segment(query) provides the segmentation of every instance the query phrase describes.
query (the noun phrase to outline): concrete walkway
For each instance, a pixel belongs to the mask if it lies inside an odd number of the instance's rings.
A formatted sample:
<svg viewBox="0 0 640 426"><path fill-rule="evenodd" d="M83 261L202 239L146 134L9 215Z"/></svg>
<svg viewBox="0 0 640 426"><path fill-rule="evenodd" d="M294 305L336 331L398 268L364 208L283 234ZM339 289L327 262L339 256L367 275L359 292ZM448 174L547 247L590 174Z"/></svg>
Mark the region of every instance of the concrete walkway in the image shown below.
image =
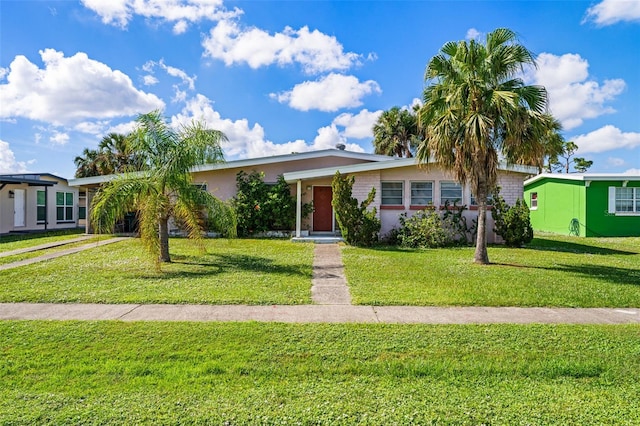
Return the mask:
<svg viewBox="0 0 640 426"><path fill-rule="evenodd" d="M2 265L0 265L0 271L6 270L39 262L75 253L92 248L102 246L124 240L129 237L116 237L107 239L63 250L58 251L27 259Z"/></svg>
<svg viewBox="0 0 640 426"><path fill-rule="evenodd" d="M344 266L342 262L340 249L338 244L315 244L314 249L314 254L312 284L311 292L312 296L312 300L315 304L326 305L351 305L351 298L344 273Z"/></svg>
<svg viewBox="0 0 640 426"><path fill-rule="evenodd" d="M81 242L94 237L93 235L86 235L73 239L56 241L52 242L29 247L2 252L0 254L0 258L41 250L57 247L59 246Z"/></svg>

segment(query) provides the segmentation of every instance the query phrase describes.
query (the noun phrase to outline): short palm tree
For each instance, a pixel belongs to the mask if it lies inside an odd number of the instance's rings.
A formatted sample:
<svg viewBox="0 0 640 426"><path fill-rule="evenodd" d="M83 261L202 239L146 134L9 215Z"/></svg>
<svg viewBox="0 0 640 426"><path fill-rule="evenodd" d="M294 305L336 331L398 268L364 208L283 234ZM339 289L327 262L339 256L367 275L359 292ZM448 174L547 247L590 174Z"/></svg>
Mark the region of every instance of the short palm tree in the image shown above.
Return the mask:
<svg viewBox="0 0 640 426"><path fill-rule="evenodd" d="M478 205L477 236L474 262L484 264L489 263L486 245L486 223L487 197L497 186L497 171L500 155L509 163L537 165L544 150L540 140L549 127L545 117L547 95L544 87L526 85L518 75L526 65L536 65L532 53L517 42L515 33L508 29L498 29L486 35L485 44L473 40L446 43L427 65L425 78L429 83L424 92L424 103L419 113L419 123L426 136L425 141L418 146L417 157L421 163L427 163L432 158L446 169L452 171L457 181L463 184L468 183Z"/></svg>
<svg viewBox="0 0 640 426"><path fill-rule="evenodd" d="M373 128L374 140L373 138L374 152L377 154L401 157L413 157L414 148L418 139L418 129L416 116L410 111L398 107L394 107L389 110L382 113Z"/></svg>
<svg viewBox="0 0 640 426"><path fill-rule="evenodd" d="M235 215L230 207L200 187L193 184L190 169L196 165L224 161L220 143L227 138L221 131L207 129L199 122L195 122L176 131L169 127L159 112L155 111L137 117L137 128L130 137L132 151L145 158L145 170L121 174L101 187L94 198L91 217L94 227L100 231L110 230L116 221L129 211L137 210L140 227L140 236L152 255L160 262L170 262L169 245L169 222L171 218L185 227L190 238L199 239L202 231L201 212L206 209L209 220L220 230L232 236L236 233Z"/></svg>

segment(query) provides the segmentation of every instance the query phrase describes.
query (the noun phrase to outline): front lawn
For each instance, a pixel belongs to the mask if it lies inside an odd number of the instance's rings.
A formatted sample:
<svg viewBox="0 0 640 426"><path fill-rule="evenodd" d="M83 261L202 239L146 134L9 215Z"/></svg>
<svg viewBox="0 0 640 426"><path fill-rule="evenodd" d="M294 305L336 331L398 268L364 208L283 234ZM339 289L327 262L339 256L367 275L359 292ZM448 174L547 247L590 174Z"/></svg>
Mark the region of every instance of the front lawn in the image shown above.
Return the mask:
<svg viewBox="0 0 640 426"><path fill-rule="evenodd" d="M51 260L0 272L0 302L13 302L149 303L238 304L310 304L313 249L312 244L294 244L289 241L279 240L208 239L204 241L207 252L202 254L188 239L173 238L170 243L173 263L162 265L162 272L158 272L138 239L132 239Z"/></svg>
<svg viewBox="0 0 640 426"><path fill-rule="evenodd" d="M489 255L492 265L484 266L472 264L474 248L417 250L382 247L370 249L356 248L345 246L342 251L346 274L354 304L371 305L411 305L540 306L573 307L640 307L640 238L617 238L601 239L553 236L547 235L536 237L526 248L514 249L501 246L489 247Z"/></svg>
<svg viewBox="0 0 640 426"><path fill-rule="evenodd" d="M62 241L77 238L83 235L84 230L80 229L72 229L70 230L65 230L51 231L39 233L30 233L0 236L0 253L8 251L30 247L47 243Z"/></svg>
<svg viewBox="0 0 640 426"><path fill-rule="evenodd" d="M581 424L639 424L640 406L635 401L640 392L640 330L639 326L497 325L432 326L424 325L392 325L219 323L23 322L0 321L0 424L328 424Z"/></svg>

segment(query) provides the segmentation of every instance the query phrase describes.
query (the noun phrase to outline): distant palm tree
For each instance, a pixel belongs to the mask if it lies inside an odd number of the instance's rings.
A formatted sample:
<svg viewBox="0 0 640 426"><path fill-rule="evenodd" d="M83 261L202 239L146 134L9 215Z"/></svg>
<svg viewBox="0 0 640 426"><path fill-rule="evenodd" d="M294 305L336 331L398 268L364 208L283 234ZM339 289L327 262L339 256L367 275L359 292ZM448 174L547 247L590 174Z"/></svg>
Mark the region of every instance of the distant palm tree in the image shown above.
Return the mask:
<svg viewBox="0 0 640 426"><path fill-rule="evenodd" d="M138 128L130 135L131 149L145 159L144 170L133 173L125 173L104 184L96 194L93 201L91 219L94 226L99 231L110 230L116 221L130 211L137 211L141 238L152 255L160 262L170 262L169 245L169 219L173 218L187 228L189 237L198 240L201 236L200 212L203 208L207 210L208 218L219 229L233 236L236 231L235 215L230 207L200 187L193 184L190 169L196 165L224 161L220 143L227 138L221 131L205 129L202 123L195 122L176 131L169 127L159 112L155 111L137 117Z"/></svg>
<svg viewBox="0 0 640 426"><path fill-rule="evenodd" d="M109 133L100 142L98 148L103 155L106 165L105 170L109 169L110 173L104 173L106 174L121 173L133 171L138 171L144 169L144 159L142 153L137 153L133 150L130 136L116 133Z"/></svg>
<svg viewBox="0 0 640 426"><path fill-rule="evenodd" d="M425 78L430 83L424 91L424 104L419 113L419 122L426 135L426 140L418 147L417 156L420 162L425 163L432 157L445 168L453 172L458 182L470 184L471 192L478 204L477 237L474 262L484 264L490 263L487 252L486 227L487 198L497 185L498 154L502 155L509 163L539 165L544 148L541 143L542 136L549 127L544 115L547 103L547 93L543 86L526 86L518 74L527 65L536 65L532 53L517 42L515 32L502 28L487 34L485 44L473 40L446 43L437 55L430 60L427 66Z"/></svg>
<svg viewBox="0 0 640 426"><path fill-rule="evenodd" d="M374 140L373 138L374 152L377 154L401 157L413 157L415 148L419 140L419 134L416 116L410 111L398 107L394 107L389 110L382 113L373 128Z"/></svg>
<svg viewBox="0 0 640 426"><path fill-rule="evenodd" d="M99 163L99 151L85 148L81 156L76 156L74 160L76 167L75 177L78 178L97 176L101 175Z"/></svg>

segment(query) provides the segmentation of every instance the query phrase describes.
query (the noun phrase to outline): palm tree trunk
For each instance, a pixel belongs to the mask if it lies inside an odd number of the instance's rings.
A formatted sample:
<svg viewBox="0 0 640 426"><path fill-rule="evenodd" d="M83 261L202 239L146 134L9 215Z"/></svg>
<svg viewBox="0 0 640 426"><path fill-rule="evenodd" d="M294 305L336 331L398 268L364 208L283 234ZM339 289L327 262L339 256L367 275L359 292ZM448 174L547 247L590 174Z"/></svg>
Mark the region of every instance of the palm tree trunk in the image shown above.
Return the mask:
<svg viewBox="0 0 640 426"><path fill-rule="evenodd" d="M169 251L169 244L168 221L168 217L162 217L159 221L159 235L160 251L159 262L171 262Z"/></svg>
<svg viewBox="0 0 640 426"><path fill-rule="evenodd" d="M479 201L478 210L477 233L476 246L474 256L474 262L480 264L489 264L489 261L487 249L486 226L486 200L484 201Z"/></svg>

